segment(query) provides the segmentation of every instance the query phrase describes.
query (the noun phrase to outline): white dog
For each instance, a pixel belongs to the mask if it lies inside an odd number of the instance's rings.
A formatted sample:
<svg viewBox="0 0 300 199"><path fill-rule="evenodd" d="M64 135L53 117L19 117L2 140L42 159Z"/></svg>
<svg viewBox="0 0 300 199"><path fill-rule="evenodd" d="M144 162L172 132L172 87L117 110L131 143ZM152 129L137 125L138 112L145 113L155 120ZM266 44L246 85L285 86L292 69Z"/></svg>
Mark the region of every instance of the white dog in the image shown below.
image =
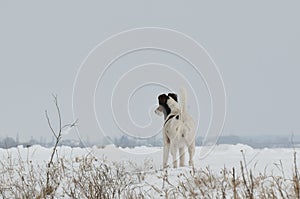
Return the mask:
<svg viewBox="0 0 300 199"><path fill-rule="evenodd" d="M180 89L180 96L181 100L179 105L177 98L177 95L173 93L163 94L158 97L159 107L154 112L159 115L164 115L163 138L164 143L163 156L163 166L167 167L169 152L170 151L173 158L173 167L177 169L177 152L179 151L180 162L179 166L184 166L185 158L185 147L188 147L189 157L189 165L193 167L193 158L195 151L195 124L192 117L186 112L186 93L184 89Z"/></svg>

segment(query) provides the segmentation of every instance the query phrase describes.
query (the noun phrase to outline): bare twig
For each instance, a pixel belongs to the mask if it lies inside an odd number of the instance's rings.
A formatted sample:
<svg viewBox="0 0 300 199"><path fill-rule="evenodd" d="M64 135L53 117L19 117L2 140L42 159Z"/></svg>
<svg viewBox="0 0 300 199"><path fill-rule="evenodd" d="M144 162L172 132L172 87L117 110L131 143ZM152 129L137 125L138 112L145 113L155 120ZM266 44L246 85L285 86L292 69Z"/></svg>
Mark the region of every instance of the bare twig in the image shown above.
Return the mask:
<svg viewBox="0 0 300 199"><path fill-rule="evenodd" d="M55 132L48 115L47 110L45 112L46 117L48 124L49 127L52 133L55 137L56 139L51 155L50 159L47 165L46 182L46 186L42 194L43 196L48 195L50 195L54 190L52 186L50 185L51 169L52 164L53 166L53 161L55 153L57 152L57 148L59 143L62 138L62 132L63 128L67 128L68 127L72 128L77 125L78 120L76 120L72 123L70 124L62 125L62 121L61 112L59 107L57 95L51 95L53 96L56 109L58 117L58 130L59 131Z"/></svg>
<svg viewBox="0 0 300 199"><path fill-rule="evenodd" d="M237 199L237 186L235 173L235 169L233 166L232 172L232 176L233 190L233 198L236 199Z"/></svg>
<svg viewBox="0 0 300 199"><path fill-rule="evenodd" d="M298 199L300 199L300 193L299 178L297 166L296 159L297 159L296 156L296 152L294 152L294 174L293 178L294 184L295 197Z"/></svg>
<svg viewBox="0 0 300 199"><path fill-rule="evenodd" d="M45 114L48 124L48 125L51 130L51 131L57 140L57 136L52 126L48 115L47 110L45 110Z"/></svg>
<svg viewBox="0 0 300 199"><path fill-rule="evenodd" d="M58 103L57 95L52 94L52 95L54 99L54 101L56 108L58 116L59 126L58 132L60 133L62 130L62 122L60 109Z"/></svg>

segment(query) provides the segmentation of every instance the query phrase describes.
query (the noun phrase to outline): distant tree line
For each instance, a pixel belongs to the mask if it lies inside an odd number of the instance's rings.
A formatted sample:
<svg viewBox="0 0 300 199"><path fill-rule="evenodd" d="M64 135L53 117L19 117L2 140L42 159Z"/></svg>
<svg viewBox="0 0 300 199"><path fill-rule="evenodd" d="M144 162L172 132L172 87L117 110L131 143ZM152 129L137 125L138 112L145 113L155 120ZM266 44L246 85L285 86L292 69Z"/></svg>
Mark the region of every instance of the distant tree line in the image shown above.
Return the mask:
<svg viewBox="0 0 300 199"><path fill-rule="evenodd" d="M112 144L118 147L128 147L130 148L138 146L159 147L163 146L163 143L161 135L156 136L148 139L140 139L124 135L120 137L110 138L112 137L107 136L100 140L91 142L88 140L82 141L66 139L62 139L59 144L59 146L82 147L89 147L96 146L103 147ZM300 147L300 137L294 137L292 141L288 136L228 136L222 136L217 139L217 144L243 144L248 145L254 148L262 148L266 147L270 148L283 147ZM0 148L8 148L17 147L18 145L22 145L25 147L29 147L33 145L40 145L46 147L53 147L54 143L54 138L51 142L47 142L43 139L37 140L32 137L29 141L25 142L20 142L18 136L15 138L11 137L7 137L0 139ZM195 140L196 146L203 146L203 137L199 136ZM210 141L208 137L208 142Z"/></svg>

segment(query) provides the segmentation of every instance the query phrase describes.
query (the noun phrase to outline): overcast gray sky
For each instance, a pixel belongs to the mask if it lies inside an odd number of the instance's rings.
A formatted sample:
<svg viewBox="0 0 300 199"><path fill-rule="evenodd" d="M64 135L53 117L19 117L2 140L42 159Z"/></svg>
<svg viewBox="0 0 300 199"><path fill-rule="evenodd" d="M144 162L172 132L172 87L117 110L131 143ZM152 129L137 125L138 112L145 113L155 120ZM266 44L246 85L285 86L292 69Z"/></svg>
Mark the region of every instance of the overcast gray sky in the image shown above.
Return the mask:
<svg viewBox="0 0 300 199"><path fill-rule="evenodd" d="M21 140L28 140L31 136L38 139L42 136L50 139L51 135L44 116L44 110L48 109L54 118L51 93L57 93L65 122L73 121L72 108L72 91L77 71L83 60L94 47L109 36L128 29L149 26L168 28L180 31L190 36L204 46L219 68L225 84L227 95L227 116L223 134L256 135L284 134L289 135L293 132L300 136L300 94L299 90L300 80L300 28L299 24L300 16L300 1L253 1L249 2L233 1L193 1L189 2L177 1L95 1L91 2L81 1L18 1L0 0L0 89L1 93L0 106L0 137L10 136L15 137L18 132ZM132 58L124 58L123 62L131 65L129 60L140 60L136 63L150 62L151 58L167 60L169 55L157 54L157 52L144 52L136 55ZM203 99L201 113L203 128L209 120L208 100ZM151 98L150 104L156 100L156 95L162 91L154 88L148 89L147 99ZM147 113L138 113L138 109L133 112L132 118L142 118L140 122L147 121ZM137 97L145 96L146 89L140 93ZM170 63L177 63L174 58L170 58ZM109 119L106 123L108 130L111 122ZM119 71L117 65L112 74ZM200 95L207 91L199 89ZM98 92L96 98L102 100ZM88 133L82 136L88 138ZM113 126L111 132L116 130Z"/></svg>

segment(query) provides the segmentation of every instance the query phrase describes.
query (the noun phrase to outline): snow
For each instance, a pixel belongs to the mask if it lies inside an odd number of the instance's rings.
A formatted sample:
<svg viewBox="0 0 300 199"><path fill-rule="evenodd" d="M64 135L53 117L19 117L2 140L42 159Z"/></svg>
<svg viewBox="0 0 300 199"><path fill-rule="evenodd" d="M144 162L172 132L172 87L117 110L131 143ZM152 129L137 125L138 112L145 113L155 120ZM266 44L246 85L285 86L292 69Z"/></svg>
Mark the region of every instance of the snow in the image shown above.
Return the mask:
<svg viewBox="0 0 300 199"><path fill-rule="evenodd" d="M218 173L225 166L229 169L233 167L240 168L240 161L243 161L243 154L244 154L248 168L253 168L253 170L259 172L267 171L281 174L276 165L281 161L285 170L290 174L289 171L292 171L293 165L293 155L295 150L299 155L300 149L298 148L294 149L288 148L276 148L272 149L268 148L260 149L255 149L249 146L240 144L234 145L216 145L209 154L203 157L202 153L210 147L196 147L196 152L194 158L195 168L204 168L208 166L212 169L211 170ZM58 147L58 156L67 159L72 160L89 154L94 156L100 160L103 159L114 162L132 162L138 165L144 164L144 161L149 159L153 162L153 166L157 169L160 169L162 165L162 147L146 147L144 146L132 148L118 148L113 145L108 145L107 147L101 148L95 146L91 148L73 148L66 146ZM52 152L52 148L45 148L35 144L34 146L27 148L20 146L16 148L4 149L0 149L0 156L2 160L6 159L10 155L14 159L19 159L20 156L22 160L35 162L37 164L43 164L49 161ZM188 160L188 153L186 153L186 165ZM169 157L169 162L171 165L171 154Z"/></svg>
<svg viewBox="0 0 300 199"><path fill-rule="evenodd" d="M144 146L132 148L118 148L113 145L109 145L101 148L96 146L89 148L73 148L66 146L58 147L57 153L58 157L63 159L67 162L80 162L83 158L90 157L97 159L98 162L115 163L123 165L128 172L136 173L137 172L141 173L142 180L139 181L144 190L161 189L169 185L162 179L167 176L169 184L177 184L181 176L191 172L192 168L188 166L174 169L175 168L162 169L162 147L146 147ZM240 171L240 162L244 163L247 169L252 171L255 176L262 173L282 176L283 172L286 178L292 179L293 172L294 152L300 153L300 148L293 149L289 148L273 148L255 149L246 145L238 144L236 145L218 145L213 147L196 147L196 152L194 157L195 169L208 169L216 175L220 175L220 173L225 167L229 170L236 169L237 175ZM0 149L0 153L1 163L9 159L16 166L22 162L31 162L33 165L45 167L50 158L52 152L52 148L45 148L35 144L34 146L27 148L20 146L16 148L4 149ZM186 165L188 161L188 155L186 152ZM169 159L169 165L172 158L170 154ZM207 151L212 151L206 155Z"/></svg>

